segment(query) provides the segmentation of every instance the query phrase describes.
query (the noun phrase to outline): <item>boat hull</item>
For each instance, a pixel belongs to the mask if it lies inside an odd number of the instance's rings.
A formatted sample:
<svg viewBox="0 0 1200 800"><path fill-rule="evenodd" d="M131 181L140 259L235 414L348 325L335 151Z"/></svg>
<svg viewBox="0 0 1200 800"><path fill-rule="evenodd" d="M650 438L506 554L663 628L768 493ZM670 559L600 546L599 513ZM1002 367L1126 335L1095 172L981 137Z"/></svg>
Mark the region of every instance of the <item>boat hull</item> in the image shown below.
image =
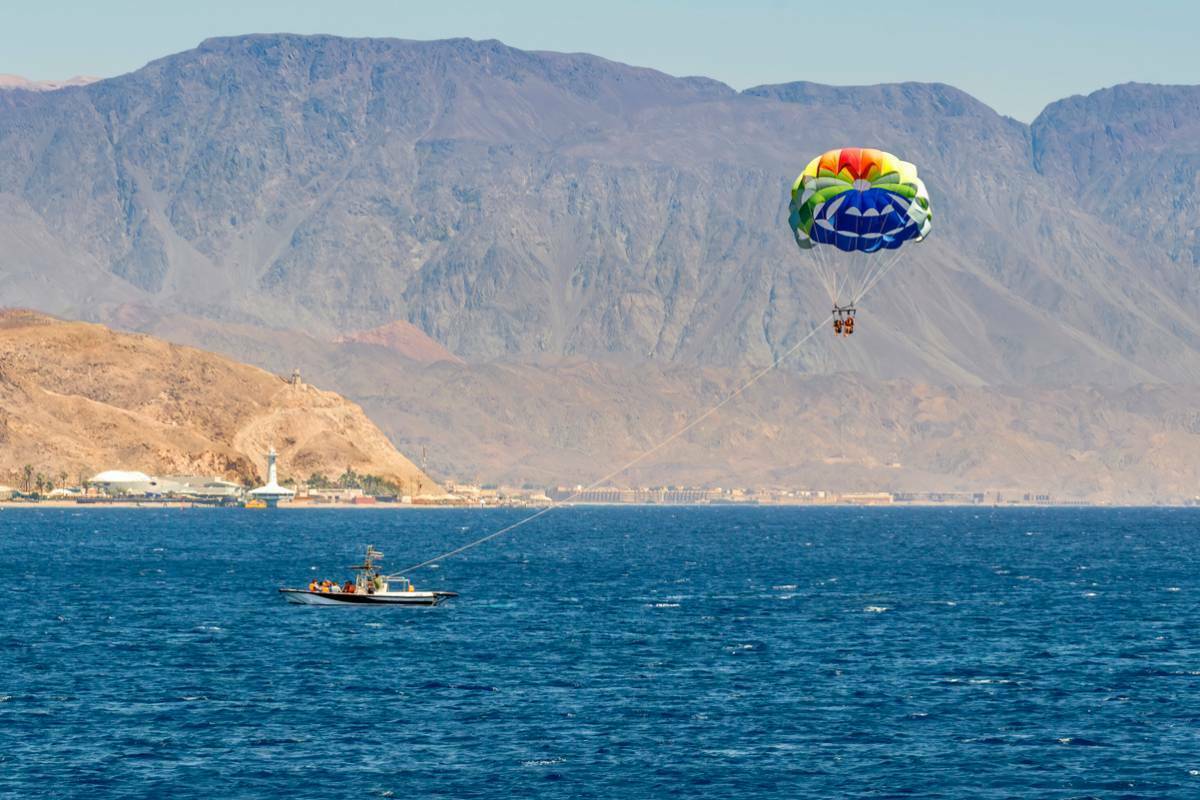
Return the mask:
<svg viewBox="0 0 1200 800"><path fill-rule="evenodd" d="M341 606L358 605L423 606L437 605L447 598L456 597L458 593L437 591L427 592L361 593L331 593L313 592L301 589L292 589L282 588L278 590L290 603L305 605L337 605Z"/></svg>

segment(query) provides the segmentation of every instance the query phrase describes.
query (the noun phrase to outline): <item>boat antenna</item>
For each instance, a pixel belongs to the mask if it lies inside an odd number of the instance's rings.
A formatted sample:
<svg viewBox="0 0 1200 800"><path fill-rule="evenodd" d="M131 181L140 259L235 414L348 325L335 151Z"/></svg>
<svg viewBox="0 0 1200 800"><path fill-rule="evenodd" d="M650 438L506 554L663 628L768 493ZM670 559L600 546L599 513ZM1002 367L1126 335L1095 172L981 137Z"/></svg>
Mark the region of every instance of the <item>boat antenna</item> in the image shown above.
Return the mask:
<svg viewBox="0 0 1200 800"><path fill-rule="evenodd" d="M755 372L752 376L701 414L631 460L588 485L578 488L569 496L553 502L532 514L475 540L409 567L387 578L398 577L462 553L523 526L559 507L570 502L585 492L605 484L668 445L694 428L738 397L793 355L833 319L832 313L787 350L768 365Z"/></svg>

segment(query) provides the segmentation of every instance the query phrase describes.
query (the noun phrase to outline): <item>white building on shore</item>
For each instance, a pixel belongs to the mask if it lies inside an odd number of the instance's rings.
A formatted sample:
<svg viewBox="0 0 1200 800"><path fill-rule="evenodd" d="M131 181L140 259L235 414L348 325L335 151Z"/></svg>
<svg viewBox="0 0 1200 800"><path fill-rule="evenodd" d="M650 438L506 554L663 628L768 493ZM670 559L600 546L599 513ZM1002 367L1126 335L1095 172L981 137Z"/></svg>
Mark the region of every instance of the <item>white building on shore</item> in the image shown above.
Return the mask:
<svg viewBox="0 0 1200 800"><path fill-rule="evenodd" d="M163 481L139 471L111 470L106 470L92 477L88 483L106 494L112 496L129 495L136 496L157 495L166 494L170 489L165 487Z"/></svg>

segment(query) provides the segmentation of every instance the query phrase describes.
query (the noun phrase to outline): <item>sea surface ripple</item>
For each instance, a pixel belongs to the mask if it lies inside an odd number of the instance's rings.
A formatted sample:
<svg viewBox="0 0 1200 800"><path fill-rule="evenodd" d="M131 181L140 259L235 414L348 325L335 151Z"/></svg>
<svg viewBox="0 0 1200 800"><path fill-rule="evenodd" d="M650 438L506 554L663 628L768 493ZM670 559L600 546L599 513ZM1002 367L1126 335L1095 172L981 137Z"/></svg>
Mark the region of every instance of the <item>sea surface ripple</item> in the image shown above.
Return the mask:
<svg viewBox="0 0 1200 800"><path fill-rule="evenodd" d="M344 578L370 542L396 570L519 519L517 510L384 510L328 511L7 509L0 512L0 560L6 590L0 610L0 796L81 798L484 797L659 798L663 797L1200 798L1200 514L1197 510L629 508L558 509L529 526L413 576L419 587L458 590L462 597L433 609L299 607L286 604L275 590L317 577Z"/></svg>

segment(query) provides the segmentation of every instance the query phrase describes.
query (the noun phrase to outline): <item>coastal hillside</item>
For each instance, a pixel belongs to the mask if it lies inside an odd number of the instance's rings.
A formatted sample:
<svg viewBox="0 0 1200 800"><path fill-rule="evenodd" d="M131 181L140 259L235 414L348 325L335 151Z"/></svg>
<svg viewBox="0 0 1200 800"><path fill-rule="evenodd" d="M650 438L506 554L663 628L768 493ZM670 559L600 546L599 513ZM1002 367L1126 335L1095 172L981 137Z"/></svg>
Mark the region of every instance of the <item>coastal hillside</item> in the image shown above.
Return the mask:
<svg viewBox="0 0 1200 800"><path fill-rule="evenodd" d="M65 473L73 483L79 475L112 468L139 470L152 474L217 475L240 481L260 482L265 474L265 452L272 446L279 451L280 479L305 479L316 473L335 478L349 468L360 474L378 475L405 487L436 485L396 449L356 405L338 395L194 348L170 344L145 335L118 333L96 324L69 322L25 310L0 310L0 482L13 483L26 463L53 479Z"/></svg>

